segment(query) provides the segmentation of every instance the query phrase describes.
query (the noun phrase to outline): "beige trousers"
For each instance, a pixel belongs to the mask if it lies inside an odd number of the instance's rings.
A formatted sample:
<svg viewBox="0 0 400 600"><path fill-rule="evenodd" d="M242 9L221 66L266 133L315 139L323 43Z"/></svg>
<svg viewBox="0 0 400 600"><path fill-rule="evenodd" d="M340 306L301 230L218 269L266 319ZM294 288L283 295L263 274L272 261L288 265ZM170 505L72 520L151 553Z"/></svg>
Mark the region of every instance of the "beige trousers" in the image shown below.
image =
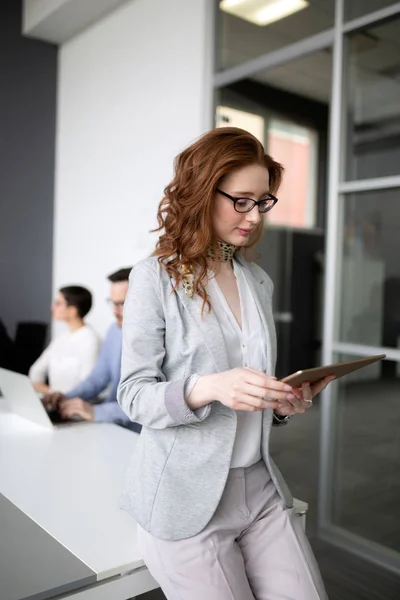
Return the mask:
<svg viewBox="0 0 400 600"><path fill-rule="evenodd" d="M139 538L144 560L150 572L158 582L168 600L328 600L314 556L301 526L300 519L294 515L293 510L287 509L278 495L264 463L260 461L251 467L231 469L224 492L216 512L207 526L199 534L187 539L176 541L160 540L139 527Z"/></svg>

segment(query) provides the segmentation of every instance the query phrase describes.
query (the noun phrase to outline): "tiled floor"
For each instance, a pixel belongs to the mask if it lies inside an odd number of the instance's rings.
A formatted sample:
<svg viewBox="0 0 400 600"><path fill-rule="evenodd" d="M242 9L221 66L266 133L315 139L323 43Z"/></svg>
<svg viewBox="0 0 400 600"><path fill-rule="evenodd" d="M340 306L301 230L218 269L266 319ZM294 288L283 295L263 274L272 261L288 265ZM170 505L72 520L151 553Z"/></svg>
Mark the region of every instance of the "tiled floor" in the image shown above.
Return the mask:
<svg viewBox="0 0 400 600"><path fill-rule="evenodd" d="M400 577L372 565L351 555L337 549L320 541L311 541L315 555L316 555L330 600L400 600Z"/></svg>

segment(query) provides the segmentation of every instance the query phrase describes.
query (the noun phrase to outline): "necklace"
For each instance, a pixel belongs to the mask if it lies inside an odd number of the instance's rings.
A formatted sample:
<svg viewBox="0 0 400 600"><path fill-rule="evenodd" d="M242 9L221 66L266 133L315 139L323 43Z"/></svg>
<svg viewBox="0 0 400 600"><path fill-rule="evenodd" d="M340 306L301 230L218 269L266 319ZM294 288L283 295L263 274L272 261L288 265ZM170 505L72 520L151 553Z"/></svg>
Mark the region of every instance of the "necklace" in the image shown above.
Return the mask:
<svg viewBox="0 0 400 600"><path fill-rule="evenodd" d="M207 258L214 261L223 262L227 262L233 259L233 257L237 249L237 246L218 240L214 244L209 246L207 250Z"/></svg>
<svg viewBox="0 0 400 600"><path fill-rule="evenodd" d="M207 250L207 258L217 262L227 262L233 259L233 257L237 249L237 246L218 240L214 244L209 246ZM184 265L182 268L182 283L184 291L189 298L193 298L194 292L194 275L191 269Z"/></svg>

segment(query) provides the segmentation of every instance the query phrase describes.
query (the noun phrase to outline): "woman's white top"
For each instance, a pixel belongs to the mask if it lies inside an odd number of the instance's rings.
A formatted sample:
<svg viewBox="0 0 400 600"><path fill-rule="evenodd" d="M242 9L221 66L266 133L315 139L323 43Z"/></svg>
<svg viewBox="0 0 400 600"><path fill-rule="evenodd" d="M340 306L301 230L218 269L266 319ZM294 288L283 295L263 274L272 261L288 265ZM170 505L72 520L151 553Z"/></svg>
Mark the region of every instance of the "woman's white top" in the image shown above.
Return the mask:
<svg viewBox="0 0 400 600"><path fill-rule="evenodd" d="M48 376L50 388L55 391L66 393L86 378L92 370L97 360L100 347L100 339L94 330L89 325L85 325L74 332L69 331L55 338L31 367L29 373L29 377L33 383L43 383Z"/></svg>
<svg viewBox="0 0 400 600"><path fill-rule="evenodd" d="M236 277L240 300L242 329L236 320L228 303L215 278L209 281L207 288L212 308L220 324L227 351L230 368L247 367L265 372L267 367L266 358L266 337L259 312L241 266L237 261L233 260L234 273ZM251 412L243 411L237 411L237 428L230 468L250 466L261 459L262 411Z"/></svg>

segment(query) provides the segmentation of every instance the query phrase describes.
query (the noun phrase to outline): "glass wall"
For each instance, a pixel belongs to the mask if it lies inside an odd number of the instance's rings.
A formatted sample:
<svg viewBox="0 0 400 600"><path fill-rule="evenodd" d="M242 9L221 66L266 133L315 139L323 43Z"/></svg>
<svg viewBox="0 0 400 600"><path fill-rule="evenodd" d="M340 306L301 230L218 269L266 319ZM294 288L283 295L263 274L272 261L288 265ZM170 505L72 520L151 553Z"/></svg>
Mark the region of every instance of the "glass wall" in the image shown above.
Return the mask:
<svg viewBox="0 0 400 600"><path fill-rule="evenodd" d="M341 256L341 279L339 283L341 289L339 341L370 346L387 347L400 349L400 263L398 258L400 225L400 188L395 189L375 190L346 195L342 198L343 206L343 226Z"/></svg>
<svg viewBox="0 0 400 600"><path fill-rule="evenodd" d="M276 0L272 1L258 0L223 0L218 2L219 6L219 19L217 40L218 44L217 53L217 70L225 69L243 63L259 56L282 48L298 41L332 28L334 20L334 0L307 1L303 0Z"/></svg>
<svg viewBox="0 0 400 600"><path fill-rule="evenodd" d="M400 442L398 434L400 426L400 376L399 363L389 361L390 375L384 371L384 364L375 364L338 381L334 390L338 407L337 422L337 440L335 458L336 464L334 482L333 523L352 533L400 553L400 521L398 517L398 508L400 504ZM336 355L336 360L347 360L347 355ZM379 414L390 415L390 418L379 418Z"/></svg>
<svg viewBox="0 0 400 600"><path fill-rule="evenodd" d="M396 19L391 21L359 31L355 31L346 38L345 53L346 76L344 83L345 90L346 124L345 138L346 144L346 156L344 172L345 179L350 180L393 175L399 173L400 155L400 20Z"/></svg>
<svg viewBox="0 0 400 600"><path fill-rule="evenodd" d="M400 47L397 40L400 32L400 5L390 15L383 5L392 3L354 3L337 0L338 28L333 57L335 74L332 91L332 120L330 134L331 171L328 199L326 292L324 310L324 362L385 353L388 359L339 381L326 393L322 411L320 490L321 497L320 528L323 537L400 573L400 540L398 523L400 447L397 428L400 423L400 405L397 400L400 388L400 269L397 257L400 250ZM344 22L352 7L354 17L376 8L383 9L350 26ZM380 412L389 413L390 424L381 425Z"/></svg>
<svg viewBox="0 0 400 600"><path fill-rule="evenodd" d="M396 4L396 0L345 0L344 5L344 16L345 20L350 20L384 8Z"/></svg>
<svg viewBox="0 0 400 600"><path fill-rule="evenodd" d="M313 512L318 495L318 534L326 540L400 573L400 539L398 511L400 500L400 444L398 435L400 420L400 228L400 3L387 0L318 0L298 3L285 0L218 1L216 87L217 125L238 125L253 132L264 144L268 151L286 167L286 177L276 207L268 216L267 233L260 249L260 263L275 280L275 313L278 335L278 377L296 368L384 353L388 359L330 385L311 418L296 421L295 440L310 440L309 474L306 487L295 469L289 469L295 494L311 502L308 522L314 532ZM273 449L283 456L288 453L273 440ZM320 434L319 457L315 456L315 435ZM320 462L318 482L313 477ZM263 14L265 22L254 22ZM290 13L289 5L298 7Z"/></svg>
<svg viewBox="0 0 400 600"><path fill-rule="evenodd" d="M312 52L278 66L266 69L258 72L252 75L251 79L301 96L306 98L327 104L330 103L332 67L332 51L329 46L319 51Z"/></svg>

